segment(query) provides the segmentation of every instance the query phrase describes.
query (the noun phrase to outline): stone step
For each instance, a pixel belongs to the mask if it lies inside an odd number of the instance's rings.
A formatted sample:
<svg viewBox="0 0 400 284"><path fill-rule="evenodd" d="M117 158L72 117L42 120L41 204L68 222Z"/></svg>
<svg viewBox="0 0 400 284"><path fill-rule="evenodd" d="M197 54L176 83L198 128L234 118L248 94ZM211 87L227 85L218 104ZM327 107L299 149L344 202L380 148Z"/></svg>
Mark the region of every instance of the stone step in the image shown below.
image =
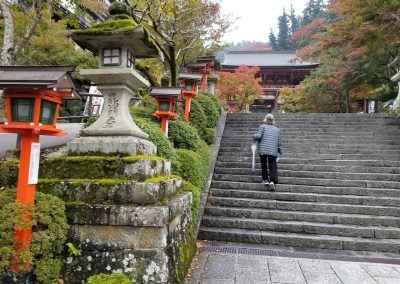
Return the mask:
<svg viewBox="0 0 400 284"><path fill-rule="evenodd" d="M289 139L286 137L283 138L283 144L288 143L298 144L300 145L305 144L316 145L339 144L347 145L352 143L355 144L366 145L378 143L381 145L400 145L400 141L397 139L384 139L377 137L366 140L361 140L358 138L350 138L342 139L337 137L331 138L323 138L319 137L312 139L300 137L296 137ZM227 137L221 141L221 146L226 142L231 142L240 143L240 145L247 145L253 143L252 135L248 136L243 136L237 135Z"/></svg>
<svg viewBox="0 0 400 284"><path fill-rule="evenodd" d="M400 161L392 160L385 160L379 159L371 160L373 159L363 160L346 160L324 159L324 156L318 155L314 155L310 157L306 157L303 155L300 157L291 157L289 158L285 155L279 159L279 164L310 165L317 165L348 166L383 167L400 167ZM244 163L252 164L252 157L248 156L244 157L228 156L218 156L217 159L218 162L229 163L233 162ZM260 157L256 156L256 161L259 162L259 158Z"/></svg>
<svg viewBox="0 0 400 284"><path fill-rule="evenodd" d="M387 160L391 160L396 161L400 160L400 154L392 155L387 154L381 155L375 153L363 154L342 154L310 153L287 153L283 155L282 159L291 158L304 158L328 160ZM243 161L244 158L252 158L252 153L253 152L249 151L241 153L239 152L232 152L230 153L226 152L222 152L218 154L218 159L224 157L229 157L230 159L224 161Z"/></svg>
<svg viewBox="0 0 400 284"><path fill-rule="evenodd" d="M318 186L301 185L291 184L279 184L279 192L289 192L296 193L300 195L304 193L317 194L344 195L368 196L375 197L386 197L393 198L391 197L400 198L400 190L396 189L386 189L358 187L340 187ZM221 181L217 181L213 180L211 184L212 189L228 189L251 191L251 190L258 191L265 191L265 185L260 183L245 183L241 182Z"/></svg>
<svg viewBox="0 0 400 284"><path fill-rule="evenodd" d="M354 127L350 127L344 128L345 127L335 128L329 127L323 128L319 127L311 128L291 128L277 125L283 135L321 135L336 134L339 136L347 135L354 136L361 136L363 135L368 136L373 135L380 134L380 136L398 136L400 133L400 129L394 128L386 129L382 129L382 126L377 126L374 128L368 128L368 131L364 130L358 125L354 125ZM226 129L227 133L245 133L243 134L251 133L255 133L259 131L259 127L254 127L245 125L238 127L230 127Z"/></svg>
<svg viewBox="0 0 400 284"><path fill-rule="evenodd" d="M305 146L300 145L297 147L287 147L281 146L284 151L285 155L289 156L293 153L322 154L333 154L337 155L354 154L354 155L359 154L363 154L368 155L372 153L375 155L396 155L400 157L400 149L387 150L383 150L377 149L379 150L363 149L362 148L356 149L351 149L349 146L349 149L330 149L322 147L320 148L316 147L312 148ZM251 152L251 145L247 145L239 147L233 147L221 146L219 150L219 154L228 153L246 154Z"/></svg>
<svg viewBox="0 0 400 284"><path fill-rule="evenodd" d="M312 202L332 204L347 204L358 205L379 206L400 207L400 198L392 197L384 197L376 198L376 196L362 196L346 194L347 195L306 193L299 194L296 192L283 192L279 186L279 191L275 191L257 190L245 190L217 188L211 188L210 191L213 197L243 198L267 200L283 201Z"/></svg>
<svg viewBox="0 0 400 284"><path fill-rule="evenodd" d="M318 149L322 148L327 149L346 149L344 150L351 149L358 150L360 149L373 151L374 150L399 150L400 145L393 145L371 144L367 140L364 144L346 143L339 143L341 144L310 141L302 141L296 140L298 141L282 141L282 148L284 149L299 148ZM249 148L249 142L253 142L250 138L245 141L240 142L227 140L222 142L220 145L220 149L228 147L244 147Z"/></svg>
<svg viewBox="0 0 400 284"><path fill-rule="evenodd" d="M323 186L333 186L356 187L381 188L400 189L400 183L396 182L388 181L360 180L348 180L326 179L318 178L320 179L297 177L279 177L279 183L284 184L312 185ZM217 181L230 181L243 182L256 183L261 181L261 177L245 175L216 174L214 174L213 179Z"/></svg>
<svg viewBox="0 0 400 284"><path fill-rule="evenodd" d="M379 239L389 238L392 239L400 239L400 229L394 227L364 226L337 224L332 224L309 222L288 221L276 220L265 220L246 218L239 218L219 216L205 216L202 221L202 226L206 227L223 228L234 228L250 230L270 231L279 232L314 234L335 236L356 237Z"/></svg>
<svg viewBox="0 0 400 284"><path fill-rule="evenodd" d="M381 239L377 240L364 238L342 237L332 236L313 234L314 235L296 233L276 232L227 228L216 228L202 227L199 233L200 239L207 240L212 240L216 241L221 240L235 242L247 242L260 244L277 245L281 245L306 248L313 248L337 250L342 250L365 251L365 250L383 252L400 252L400 241L391 239Z"/></svg>
<svg viewBox="0 0 400 284"><path fill-rule="evenodd" d="M307 164L300 164L302 163L294 164L284 163L282 158L278 165L279 170L302 171L330 172L351 173L375 173L396 174L400 174L400 167L381 167L362 165L358 166L356 162L354 166L329 165ZM235 169L251 169L252 167L251 162L226 162L216 161L216 168ZM257 156L255 165L255 169L261 169L261 165Z"/></svg>
<svg viewBox="0 0 400 284"><path fill-rule="evenodd" d="M391 216L400 217L400 207L382 206L361 205L347 204L339 204L316 202L303 202L285 201L265 199L243 198L219 197L212 196L208 198L208 204L215 206L240 207L247 208L253 208L274 209L288 211L316 212L348 214L358 214L363 215L372 214L378 216Z"/></svg>
<svg viewBox="0 0 400 284"><path fill-rule="evenodd" d="M374 226L393 227L400 228L400 220L398 217L373 215L353 214L328 213L322 212L313 212L295 211L271 209L255 208L245 208L237 207L217 206L207 205L205 208L205 216L220 216L224 217L247 218L269 220L296 221L305 222L310 222L334 224L369 226Z"/></svg>
<svg viewBox="0 0 400 284"><path fill-rule="evenodd" d="M400 182L400 174L370 173L357 173L335 172L319 172L315 171L285 170L278 166L278 177L289 177L312 178L348 180L362 180L385 181L389 181ZM220 174L243 175L247 175L259 177L261 176L261 169L256 169L253 173L251 169L239 168L230 168L216 167L214 170L214 174Z"/></svg>

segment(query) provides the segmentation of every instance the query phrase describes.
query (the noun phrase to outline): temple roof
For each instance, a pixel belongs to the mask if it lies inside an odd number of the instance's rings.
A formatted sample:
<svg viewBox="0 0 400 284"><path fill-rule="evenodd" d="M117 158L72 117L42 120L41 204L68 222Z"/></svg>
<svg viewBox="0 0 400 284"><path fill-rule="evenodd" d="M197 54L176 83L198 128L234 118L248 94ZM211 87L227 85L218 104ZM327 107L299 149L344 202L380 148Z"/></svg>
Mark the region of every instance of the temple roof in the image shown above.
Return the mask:
<svg viewBox="0 0 400 284"><path fill-rule="evenodd" d="M301 58L297 57L294 51L229 51L224 54L224 60L221 64L222 68L225 66L237 66L244 65L248 66L271 67L294 67L292 66L301 67L315 67L319 65L318 63L312 63L304 62Z"/></svg>

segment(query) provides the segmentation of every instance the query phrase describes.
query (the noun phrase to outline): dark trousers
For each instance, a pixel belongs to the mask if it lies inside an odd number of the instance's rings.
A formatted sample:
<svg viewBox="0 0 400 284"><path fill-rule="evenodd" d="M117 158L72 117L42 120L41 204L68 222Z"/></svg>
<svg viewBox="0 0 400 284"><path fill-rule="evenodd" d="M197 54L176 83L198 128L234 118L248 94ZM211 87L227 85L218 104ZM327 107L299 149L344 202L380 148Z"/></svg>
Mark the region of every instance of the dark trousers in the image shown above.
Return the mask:
<svg viewBox="0 0 400 284"><path fill-rule="evenodd" d="M276 184L278 184L277 161L276 163L276 161L277 157L269 155L260 155L260 158L262 170L262 178L265 182L267 180Z"/></svg>

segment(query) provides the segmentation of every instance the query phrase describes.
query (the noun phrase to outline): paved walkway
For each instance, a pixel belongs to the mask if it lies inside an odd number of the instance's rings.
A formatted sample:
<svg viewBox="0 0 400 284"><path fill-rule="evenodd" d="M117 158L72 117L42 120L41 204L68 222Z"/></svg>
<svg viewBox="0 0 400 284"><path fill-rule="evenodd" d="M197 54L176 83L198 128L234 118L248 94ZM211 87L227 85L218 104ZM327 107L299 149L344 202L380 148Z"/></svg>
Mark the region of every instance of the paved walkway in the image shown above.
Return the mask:
<svg viewBox="0 0 400 284"><path fill-rule="evenodd" d="M375 263L367 262L369 260L376 262L379 258L361 257L363 258L357 258L366 262L336 261L342 256L331 255L332 260L320 259L310 259L310 256L321 256L321 258L325 258L323 254L297 252L298 257L302 254L309 258L298 258L290 257L291 254L296 255L294 252L286 252L287 257L283 257L243 253L238 253L244 249L234 249L235 253L226 253L226 249L223 249L219 252L200 248L199 253L193 262L191 274L187 279L187 284L263 284L267 283L272 284L334 284L400 284L400 265L396 264ZM391 263L400 263L400 259L394 259L382 258L382 262ZM251 248L252 249L245 249L246 252L253 251L254 253L267 252L272 252L272 250L263 250ZM357 259L356 257L345 256L344 258L351 259ZM286 255L281 250L277 255Z"/></svg>

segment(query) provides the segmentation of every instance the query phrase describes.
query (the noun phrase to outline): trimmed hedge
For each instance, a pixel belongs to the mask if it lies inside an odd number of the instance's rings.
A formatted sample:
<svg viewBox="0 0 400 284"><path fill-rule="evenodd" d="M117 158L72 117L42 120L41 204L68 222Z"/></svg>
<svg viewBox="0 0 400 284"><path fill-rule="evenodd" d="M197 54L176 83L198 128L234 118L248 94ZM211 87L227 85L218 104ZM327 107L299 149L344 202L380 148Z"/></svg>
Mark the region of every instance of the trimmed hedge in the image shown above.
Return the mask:
<svg viewBox="0 0 400 284"><path fill-rule="evenodd" d="M217 96L209 92L201 92L201 94L206 96L210 98L213 102L220 115L222 114L222 109L219 101Z"/></svg>
<svg viewBox="0 0 400 284"><path fill-rule="evenodd" d="M220 116L219 107L215 105L215 102L208 96L204 94L197 94L196 99L199 103L203 109L206 116L206 124L207 128L212 128L216 126L219 116Z"/></svg>
<svg viewBox="0 0 400 284"><path fill-rule="evenodd" d="M181 149L196 150L199 144L200 139L196 129L189 124L189 122L176 120L177 121L170 121L168 134L169 138L168 139L173 143L175 148Z"/></svg>
<svg viewBox="0 0 400 284"><path fill-rule="evenodd" d="M58 198L48 194L37 192L35 196L35 202L34 206L25 206L19 203L15 202L16 194L16 190L9 189L0 191L0 273L11 266L13 258L17 257L23 261L24 265L19 265L19 271L24 272L32 269L36 277L36 283L55 283L59 276L62 264L62 253L64 249L68 227L65 212L64 202ZM14 229L16 225L20 228L24 228L32 226L31 251L23 250L19 252L15 252L14 236ZM22 216L27 209L31 211L33 220L30 222Z"/></svg>
<svg viewBox="0 0 400 284"><path fill-rule="evenodd" d="M196 187L203 188L204 181L206 180L208 173L209 165L211 157L211 154L206 143L204 141L200 140L199 146L196 152L190 150L182 149L177 149L178 158L181 168L177 171L173 173L180 176L185 180L191 183Z"/></svg>
<svg viewBox="0 0 400 284"><path fill-rule="evenodd" d="M176 160L176 154L175 149L173 145L164 134L161 129L157 121L153 121L148 119L139 118L135 117L135 121L139 128L149 135L149 139L157 146L157 155L165 158L171 161L171 163Z"/></svg>
<svg viewBox="0 0 400 284"><path fill-rule="evenodd" d="M205 128L207 128L207 119L204 111L201 104L195 99L191 100L191 106L189 123L195 128L197 129L199 136L203 139L204 139L205 133Z"/></svg>
<svg viewBox="0 0 400 284"><path fill-rule="evenodd" d="M6 160L0 161L0 188L3 187L16 187L17 185L18 174L19 164L19 160L15 159L10 159L12 160Z"/></svg>
<svg viewBox="0 0 400 284"><path fill-rule="evenodd" d="M205 142L209 145L212 144L216 136L216 129L214 128L206 128L205 131L205 140L204 138Z"/></svg>

